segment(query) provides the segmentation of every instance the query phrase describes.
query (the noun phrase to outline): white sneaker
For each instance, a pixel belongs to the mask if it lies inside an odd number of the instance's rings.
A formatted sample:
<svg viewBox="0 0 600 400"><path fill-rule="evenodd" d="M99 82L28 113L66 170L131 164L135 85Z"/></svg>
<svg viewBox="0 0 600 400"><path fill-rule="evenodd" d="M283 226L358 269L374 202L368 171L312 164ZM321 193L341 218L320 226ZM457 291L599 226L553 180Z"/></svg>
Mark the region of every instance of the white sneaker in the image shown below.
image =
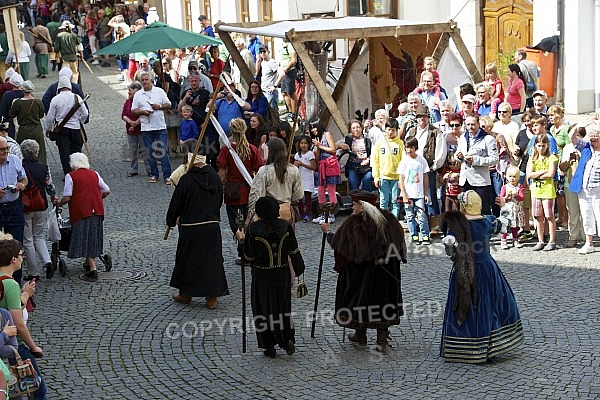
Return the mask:
<svg viewBox="0 0 600 400"><path fill-rule="evenodd" d="M501 244L500 249L505 250L509 249L510 248L506 241L502 241Z"/></svg>
<svg viewBox="0 0 600 400"><path fill-rule="evenodd" d="M321 215L318 216L318 217L312 220L313 223L317 223L320 224L324 223L324 217Z"/></svg>
<svg viewBox="0 0 600 400"><path fill-rule="evenodd" d="M328 219L328 223L334 223L336 219L335 220L335 215L331 214L330 214Z"/></svg>
<svg viewBox="0 0 600 400"><path fill-rule="evenodd" d="M578 251L579 254L589 254L594 252L595 251L595 247L594 246L587 243L585 243Z"/></svg>
<svg viewBox="0 0 600 400"><path fill-rule="evenodd" d="M96 59L92 61L91 64L94 65L98 65L101 63Z"/></svg>

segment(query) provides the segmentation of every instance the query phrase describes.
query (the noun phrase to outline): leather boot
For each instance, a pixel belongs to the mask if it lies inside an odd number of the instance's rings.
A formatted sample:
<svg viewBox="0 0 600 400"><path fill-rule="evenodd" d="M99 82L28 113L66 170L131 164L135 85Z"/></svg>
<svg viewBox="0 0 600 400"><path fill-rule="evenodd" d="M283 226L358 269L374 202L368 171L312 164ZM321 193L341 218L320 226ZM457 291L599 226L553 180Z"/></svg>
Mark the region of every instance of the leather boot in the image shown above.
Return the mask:
<svg viewBox="0 0 600 400"><path fill-rule="evenodd" d="M366 346L367 342L366 329L356 329L355 333L348 334L347 336L350 342L354 343L361 346Z"/></svg>
<svg viewBox="0 0 600 400"><path fill-rule="evenodd" d="M211 297L206 297L206 304L207 308L212 310L216 309L218 305L217 298Z"/></svg>
<svg viewBox="0 0 600 400"><path fill-rule="evenodd" d="M382 328L384 329L377 329L377 342L376 340L377 345L375 348L375 350L386 355L388 343L389 332L387 328Z"/></svg>

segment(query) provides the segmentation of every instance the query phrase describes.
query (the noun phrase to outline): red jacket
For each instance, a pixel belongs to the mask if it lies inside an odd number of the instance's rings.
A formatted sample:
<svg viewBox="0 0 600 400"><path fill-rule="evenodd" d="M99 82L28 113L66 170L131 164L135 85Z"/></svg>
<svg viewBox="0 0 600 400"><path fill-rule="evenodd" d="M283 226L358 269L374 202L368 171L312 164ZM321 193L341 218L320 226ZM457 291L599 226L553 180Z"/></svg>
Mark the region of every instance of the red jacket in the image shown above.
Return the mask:
<svg viewBox="0 0 600 400"><path fill-rule="evenodd" d="M73 181L73 191L71 200L69 203L69 212L71 225L79 220L86 218L94 214L98 216L104 216L104 211L98 176L96 172L85 168L81 168L69 173Z"/></svg>

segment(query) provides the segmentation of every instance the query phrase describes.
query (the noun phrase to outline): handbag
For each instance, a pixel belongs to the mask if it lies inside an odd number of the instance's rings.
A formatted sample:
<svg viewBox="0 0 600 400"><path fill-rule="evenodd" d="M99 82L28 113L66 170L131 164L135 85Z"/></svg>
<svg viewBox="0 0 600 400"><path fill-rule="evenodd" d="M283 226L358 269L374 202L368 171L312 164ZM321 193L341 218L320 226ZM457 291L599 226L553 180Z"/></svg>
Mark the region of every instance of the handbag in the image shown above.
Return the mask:
<svg viewBox="0 0 600 400"><path fill-rule="evenodd" d="M41 211L46 209L47 207L39 189L34 185L33 185L23 190L21 194L21 201L24 207L23 210L25 212Z"/></svg>
<svg viewBox="0 0 600 400"><path fill-rule="evenodd" d="M23 360L17 350L13 346L12 348L15 358L16 364L10 366L10 373L11 375L7 384L10 398L19 398L22 396L30 396L40 388L40 381L30 359Z"/></svg>
<svg viewBox="0 0 600 400"><path fill-rule="evenodd" d="M224 200L227 201L236 201L240 199L241 195L240 190L241 186L241 182L235 182L225 181L223 184L223 188Z"/></svg>
<svg viewBox="0 0 600 400"><path fill-rule="evenodd" d="M25 212L42 211L47 208L47 204L40 191L33 181L30 175L27 167L24 168L26 172L27 178L31 185L24 189L21 193L21 201L24 207L23 210Z"/></svg>
<svg viewBox="0 0 600 400"><path fill-rule="evenodd" d="M300 281L300 277L296 278L298 279L298 283L296 291L296 297L299 298L305 297L308 293L308 290L306 285L304 281L304 277L302 274L302 281Z"/></svg>

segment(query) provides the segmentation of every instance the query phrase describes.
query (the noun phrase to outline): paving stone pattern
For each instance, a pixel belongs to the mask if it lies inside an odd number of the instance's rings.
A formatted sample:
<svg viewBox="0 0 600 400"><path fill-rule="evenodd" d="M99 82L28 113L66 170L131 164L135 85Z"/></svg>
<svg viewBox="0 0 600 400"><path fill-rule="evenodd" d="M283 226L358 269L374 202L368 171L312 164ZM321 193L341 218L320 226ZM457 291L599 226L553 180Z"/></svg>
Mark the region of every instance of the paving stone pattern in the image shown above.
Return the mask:
<svg viewBox="0 0 600 400"><path fill-rule="evenodd" d="M230 295L219 299L218 310L207 310L203 299L196 299L189 305L174 304L168 284L175 257L177 230L166 241L162 240L165 214L173 189L161 183L147 184L145 176L126 178L128 164L122 160L126 133L120 115L126 92L117 79L116 67L93 66L95 78L82 69L83 90L90 95L91 122L86 126L93 166L111 187L111 195L105 200L105 251L112 254L115 271L146 272L142 279L92 283L81 280L82 259L65 259L70 270L65 278L42 279L36 296L38 308L31 316L29 323L33 336L45 352L39 363L48 386L48 399L235 399L362 398L479 399L483 398L594 399L600 396L599 356L600 350L600 287L599 254L581 256L573 249L533 253L530 244L522 250L495 251L495 256L516 294L525 330L525 345L490 364L476 366L445 363L438 355L442 320L450 267L439 240L429 247L411 247L409 262L402 268L403 292L407 313L399 327L392 328L391 350L384 356L342 340L343 329L331 323L336 280L331 249L326 247L316 337L310 339L310 318L315 294L321 236L319 228L312 224L298 224L297 233L307 267L306 276L310 296L293 300L297 337L296 352L292 357L279 350L276 360L264 357L251 331L248 336L248 352L242 355L240 267L234 264L235 246L222 209L223 251ZM49 163L58 187L63 186L56 147L49 143ZM37 98L56 77L55 73L48 79L34 79ZM369 332L369 343L374 346L374 332ZM561 243L566 241L565 232L558 232ZM248 293L251 278L247 270ZM246 308L251 316L249 297Z"/></svg>

